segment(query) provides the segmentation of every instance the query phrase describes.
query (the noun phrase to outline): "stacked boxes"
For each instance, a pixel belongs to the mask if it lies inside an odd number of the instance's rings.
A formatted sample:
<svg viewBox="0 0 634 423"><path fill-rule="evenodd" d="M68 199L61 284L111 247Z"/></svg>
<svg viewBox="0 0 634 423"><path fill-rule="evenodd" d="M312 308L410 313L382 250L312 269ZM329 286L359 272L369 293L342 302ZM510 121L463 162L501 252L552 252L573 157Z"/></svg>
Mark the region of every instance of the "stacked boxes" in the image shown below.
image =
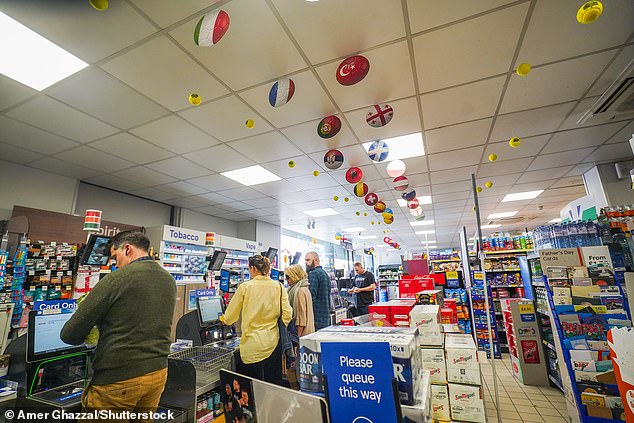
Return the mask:
<svg viewBox="0 0 634 423"><path fill-rule="evenodd" d="M480 369L477 356L477 348L471 336L460 334L447 334L445 338L445 346L449 397L452 419L455 420L475 422L485 422L485 411L481 386L481 380Z"/></svg>
<svg viewBox="0 0 634 423"><path fill-rule="evenodd" d="M440 347L443 345L443 338L441 329L440 306L436 305L418 305L413 307L409 313L410 326L418 328L421 341L421 345Z"/></svg>
<svg viewBox="0 0 634 423"><path fill-rule="evenodd" d="M431 416L433 420L449 421L451 420L449 399L448 387L445 383L445 385L431 385Z"/></svg>
<svg viewBox="0 0 634 423"><path fill-rule="evenodd" d="M416 300L410 299L396 299L388 302L378 303L370 305L368 309L370 320L374 321L378 320L391 325L399 327L409 327L409 312L414 306Z"/></svg>
<svg viewBox="0 0 634 423"><path fill-rule="evenodd" d="M435 289L433 290L427 290L421 291L415 294L416 304L423 305L438 305L442 308L444 301L443 289Z"/></svg>

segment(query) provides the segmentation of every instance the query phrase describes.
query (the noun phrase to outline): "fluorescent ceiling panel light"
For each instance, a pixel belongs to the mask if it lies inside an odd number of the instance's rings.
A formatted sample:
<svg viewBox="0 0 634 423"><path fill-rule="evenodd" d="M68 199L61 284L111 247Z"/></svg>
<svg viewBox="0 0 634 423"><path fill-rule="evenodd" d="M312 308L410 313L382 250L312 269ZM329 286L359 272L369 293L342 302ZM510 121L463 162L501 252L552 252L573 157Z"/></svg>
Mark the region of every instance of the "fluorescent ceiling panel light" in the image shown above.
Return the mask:
<svg viewBox="0 0 634 423"><path fill-rule="evenodd" d="M426 241L421 241L421 244L435 244L438 242L435 240L430 240Z"/></svg>
<svg viewBox="0 0 634 423"><path fill-rule="evenodd" d="M513 211L509 212L505 212L495 213L488 215L487 219L495 219L511 217L515 216L518 212L519 211Z"/></svg>
<svg viewBox="0 0 634 423"><path fill-rule="evenodd" d="M345 228L341 230L344 232L349 233L356 232L360 232L365 231L365 229L361 227L354 227L350 228Z"/></svg>
<svg viewBox="0 0 634 423"><path fill-rule="evenodd" d="M523 200L533 199L540 195L545 190L537 190L533 191L515 193L511 193L506 195L501 201L502 202L518 201Z"/></svg>
<svg viewBox="0 0 634 423"><path fill-rule="evenodd" d="M422 137L422 133L415 133L411 134L382 140L389 146L389 151L388 160L404 159L421 156L425 154ZM372 141L362 144L366 151L369 151Z"/></svg>
<svg viewBox="0 0 634 423"><path fill-rule="evenodd" d="M551 220L547 223L558 223L562 222L562 218L555 218Z"/></svg>
<svg viewBox="0 0 634 423"><path fill-rule="evenodd" d="M370 235L366 236L359 236L359 239L365 240L370 239L375 239L378 237L375 235Z"/></svg>
<svg viewBox="0 0 634 423"><path fill-rule="evenodd" d="M87 67L88 64L0 11L0 73L10 78L34 89L40 91L69 76Z"/></svg>
<svg viewBox="0 0 634 423"><path fill-rule="evenodd" d="M220 174L246 186L251 186L264 183L276 181L280 180L281 178L260 166L258 165L250 166L250 167L224 172Z"/></svg>
<svg viewBox="0 0 634 423"><path fill-rule="evenodd" d="M423 230L421 231L417 231L414 233L418 235L427 234L435 234L435 230Z"/></svg>
<svg viewBox="0 0 634 423"><path fill-rule="evenodd" d="M417 226L429 226L434 224L434 220L424 220L422 221L416 221L410 222L410 225L414 227Z"/></svg>
<svg viewBox="0 0 634 423"><path fill-rule="evenodd" d="M331 208L326 208L322 209L316 209L303 212L313 217L319 217L335 215L339 214L338 212Z"/></svg>
<svg viewBox="0 0 634 423"><path fill-rule="evenodd" d="M432 204L432 200L431 196L419 196L421 197L417 197L421 205ZM401 198L397 200L397 204L398 203L400 207L406 207L407 205L407 201Z"/></svg>
<svg viewBox="0 0 634 423"><path fill-rule="evenodd" d="M502 227L501 226L500 224L491 224L489 225L485 225L481 226L481 229L490 229Z"/></svg>

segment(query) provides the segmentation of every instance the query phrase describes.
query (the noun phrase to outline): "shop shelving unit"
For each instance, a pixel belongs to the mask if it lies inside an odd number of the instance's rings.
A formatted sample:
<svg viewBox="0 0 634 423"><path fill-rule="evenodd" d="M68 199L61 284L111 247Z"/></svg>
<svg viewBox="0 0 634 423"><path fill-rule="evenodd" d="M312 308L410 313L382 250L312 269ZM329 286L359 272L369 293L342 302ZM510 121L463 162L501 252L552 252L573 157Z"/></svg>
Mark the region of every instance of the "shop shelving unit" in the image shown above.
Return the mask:
<svg viewBox="0 0 634 423"><path fill-rule="evenodd" d="M496 326L496 314L493 308L486 309L485 292L487 288L491 306L494 302L492 296L492 292L491 287L486 287L485 282L485 277L484 272L474 271L471 278L472 282L470 293L471 307L472 311L473 327L478 350L482 350L487 352L487 356L491 357L488 331L487 318L491 323L493 341L493 350L495 358L501 358L501 346L498 331L495 330Z"/></svg>
<svg viewBox="0 0 634 423"><path fill-rule="evenodd" d="M378 265L378 287L380 291L385 291L388 300L396 298L398 290L398 282L402 274L402 270L401 265L395 264L388 265Z"/></svg>

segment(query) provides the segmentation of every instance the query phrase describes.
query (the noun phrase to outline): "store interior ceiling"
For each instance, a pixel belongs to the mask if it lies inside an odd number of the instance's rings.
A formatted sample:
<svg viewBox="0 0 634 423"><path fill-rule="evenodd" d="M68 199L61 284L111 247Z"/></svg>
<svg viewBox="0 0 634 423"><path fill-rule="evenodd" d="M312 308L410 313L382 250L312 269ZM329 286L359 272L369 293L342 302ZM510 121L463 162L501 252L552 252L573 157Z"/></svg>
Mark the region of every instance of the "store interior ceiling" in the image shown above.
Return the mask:
<svg viewBox="0 0 634 423"><path fill-rule="evenodd" d="M97 12L87 1L46 1L2 0L1 11L86 62L89 66L39 92L0 74L0 158L105 187L235 221L259 220L332 241L336 232L365 246L381 244L385 231L406 250L419 251L425 239L433 249L459 246L458 230L465 225L471 236L476 230L471 174L476 174L483 223L502 225L484 232L530 229L558 217L562 206L586 194L582 174L597 164L630 159L634 120L576 123L634 57L634 1L608 0L602 16L593 24L579 25L575 16L583 1L521 0L453 0L448 3L428 0L229 0L110 0L109 9ZM372 162L363 147L365 142L421 133L425 155L404 159L407 176L418 197L431 196L431 204L422 205L428 225L415 227L409 210L396 204L402 193L394 190L384 162ZM201 16L220 7L230 16L230 29L216 45L204 48L194 45L194 27ZM391 226L353 193L353 185L345 181L345 171L354 165L362 168L365 183L395 212ZM358 53L368 58L371 68L366 78L352 86L340 86L335 77L337 67L344 58ZM257 164L281 178L277 181L245 186L220 174ZM271 107L267 99L272 83L289 76L297 87L292 100L281 107ZM370 127L364 119L369 106L386 102L395 110L391 123L379 128ZM326 141L317 135L317 123L328 114L341 117L341 133ZM336 147L346 158L340 170L328 170L324 165L324 154ZM502 202L505 194L545 190L533 200ZM331 208L338 214L313 218L304 212ZM533 65L530 74L519 77L514 71L521 62ZM491 213L518 211L511 219L487 219ZM194 107L188 100L190 93L199 93L203 103ZM518 149L508 146L511 137L522 138ZM488 160L490 153L499 156L495 163ZM244 124L249 118L255 123L252 129Z"/></svg>

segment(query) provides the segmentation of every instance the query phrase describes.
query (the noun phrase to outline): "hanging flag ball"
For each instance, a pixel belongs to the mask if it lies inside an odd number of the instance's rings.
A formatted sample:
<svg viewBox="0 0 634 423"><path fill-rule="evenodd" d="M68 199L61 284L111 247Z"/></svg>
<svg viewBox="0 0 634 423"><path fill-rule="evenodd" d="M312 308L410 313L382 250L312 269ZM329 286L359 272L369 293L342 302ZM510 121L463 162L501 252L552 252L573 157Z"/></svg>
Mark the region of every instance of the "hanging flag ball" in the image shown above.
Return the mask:
<svg viewBox="0 0 634 423"><path fill-rule="evenodd" d="M381 127L386 125L393 119L394 112L391 106L387 104L376 104L369 108L366 114L366 121L370 126L375 127Z"/></svg>
<svg viewBox="0 0 634 423"><path fill-rule="evenodd" d="M405 163L401 160L394 160L389 163L388 164L386 170L388 175L392 177L393 178L395 178L404 174L406 169L406 167Z"/></svg>
<svg viewBox="0 0 634 423"><path fill-rule="evenodd" d="M479 185L476 189L477 192L479 193L483 191L482 187L479 187Z"/></svg>
<svg viewBox="0 0 634 423"><path fill-rule="evenodd" d="M402 191L406 190L409 186L409 181L407 177L405 176L399 176L393 179L393 188L398 191Z"/></svg>
<svg viewBox="0 0 634 423"><path fill-rule="evenodd" d="M411 191L407 191L403 192L402 197L403 200L409 201L415 198L416 196L416 191L414 190L409 190Z"/></svg>
<svg viewBox="0 0 634 423"><path fill-rule="evenodd" d="M192 105L196 106L200 105L202 100L200 96L199 95L195 93L191 93L189 96L189 101Z"/></svg>
<svg viewBox="0 0 634 423"><path fill-rule="evenodd" d="M295 163L293 160L290 160L288 163L288 167L290 168L294 168L296 164Z"/></svg>
<svg viewBox="0 0 634 423"><path fill-rule="evenodd" d="M391 238L390 238L386 236L383 241L385 242L383 243L388 243L392 242Z"/></svg>
<svg viewBox="0 0 634 423"><path fill-rule="evenodd" d="M391 217L393 217L393 213L387 211L387 210L382 213L382 217L385 219Z"/></svg>
<svg viewBox="0 0 634 423"><path fill-rule="evenodd" d="M410 209L410 214L415 217L418 217L425 214L424 213L422 207L418 206L418 207L411 210Z"/></svg>
<svg viewBox="0 0 634 423"><path fill-rule="evenodd" d="M324 118L320 121L318 125L317 130L318 135L322 138L327 139L334 137L340 131L341 127L341 120L337 116L331 115Z"/></svg>
<svg viewBox="0 0 634 423"><path fill-rule="evenodd" d="M318 170L314 170L313 172L313 176L317 177L317 175L318 177L320 172Z"/></svg>
<svg viewBox="0 0 634 423"><path fill-rule="evenodd" d="M520 76L526 76L531 70L531 65L527 63L521 63L516 69L516 74Z"/></svg>
<svg viewBox="0 0 634 423"><path fill-rule="evenodd" d="M90 0L90 5L91 3L92 7L99 11L103 11L107 9L109 5L109 4L108 0Z"/></svg>
<svg viewBox="0 0 634 423"><path fill-rule="evenodd" d="M250 119L248 119L247 121L246 119L245 126L248 128L253 128L254 126L254 121Z"/></svg>
<svg viewBox="0 0 634 423"><path fill-rule="evenodd" d="M345 178L348 183L355 184L362 181L363 179L363 172L360 168L356 167L349 168L345 175Z"/></svg>
<svg viewBox="0 0 634 423"><path fill-rule="evenodd" d="M488 156L488 160L491 162L495 162L498 158L498 156L497 155L493 153Z"/></svg>
<svg viewBox="0 0 634 423"><path fill-rule="evenodd" d="M355 55L347 58L340 63L336 72L336 79L341 85L348 86L353 85L363 80L368 73L371 65L366 57L359 55Z"/></svg>
<svg viewBox="0 0 634 423"><path fill-rule="evenodd" d="M385 213L392 214L393 216L393 210L390 208L384 208L386 209L382 212Z"/></svg>
<svg viewBox="0 0 634 423"><path fill-rule="evenodd" d="M413 200L408 200L407 203L407 207L410 209L415 209L419 207L420 205L420 203L418 199L416 198L411 199Z"/></svg>
<svg viewBox="0 0 634 423"><path fill-rule="evenodd" d="M364 200L367 206L374 206L379 200L377 195L374 193L369 193L365 196Z"/></svg>
<svg viewBox="0 0 634 423"><path fill-rule="evenodd" d="M394 216L392 215L388 215L390 216L385 217L385 215L383 220L385 224L392 224L394 220Z"/></svg>
<svg viewBox="0 0 634 423"><path fill-rule="evenodd" d="M582 24L588 24L592 23L598 19L601 15L603 11L603 4L599 1L588 1L581 6L578 10L577 15L577 21Z"/></svg>
<svg viewBox="0 0 634 423"><path fill-rule="evenodd" d="M520 146L521 145L521 141L520 138L514 137L509 140L509 144L512 148L516 148Z"/></svg>
<svg viewBox="0 0 634 423"><path fill-rule="evenodd" d="M486 188L491 188L493 185L494 184L490 181L487 181L485 184Z"/></svg>
<svg viewBox="0 0 634 423"><path fill-rule="evenodd" d="M381 162L387 159L389 153L389 149L388 144L381 140L378 140L373 142L370 146L368 151L368 155L370 159L376 162Z"/></svg>
<svg viewBox="0 0 634 423"><path fill-rule="evenodd" d="M334 201L338 201L339 199L339 197L335 195L333 198Z"/></svg>
<svg viewBox="0 0 634 423"><path fill-rule="evenodd" d="M277 81L271 86L269 93L269 102L271 106L275 107L279 107L284 105L288 103L292 98L294 94L295 90L295 85L293 80L289 78L285 78Z"/></svg>
<svg viewBox="0 0 634 423"><path fill-rule="evenodd" d="M382 201L378 201L374 206L374 209L376 213L382 213L386 208L386 204Z"/></svg>
<svg viewBox="0 0 634 423"><path fill-rule="evenodd" d="M342 152L335 149L333 149L324 154L324 164L327 168L331 170L335 170L341 167L344 161L344 157Z"/></svg>
<svg viewBox="0 0 634 423"><path fill-rule="evenodd" d="M194 35L195 45L205 47L217 44L227 31L230 24L230 19L228 14L224 11L220 9L216 9L200 18L195 28Z"/></svg>
<svg viewBox="0 0 634 423"><path fill-rule="evenodd" d="M354 194L358 197L364 197L368 192L368 185L362 182L358 182L354 187Z"/></svg>
<svg viewBox="0 0 634 423"><path fill-rule="evenodd" d="M335 239L337 240L341 240L342 238L342 234L338 232L335 235Z"/></svg>

